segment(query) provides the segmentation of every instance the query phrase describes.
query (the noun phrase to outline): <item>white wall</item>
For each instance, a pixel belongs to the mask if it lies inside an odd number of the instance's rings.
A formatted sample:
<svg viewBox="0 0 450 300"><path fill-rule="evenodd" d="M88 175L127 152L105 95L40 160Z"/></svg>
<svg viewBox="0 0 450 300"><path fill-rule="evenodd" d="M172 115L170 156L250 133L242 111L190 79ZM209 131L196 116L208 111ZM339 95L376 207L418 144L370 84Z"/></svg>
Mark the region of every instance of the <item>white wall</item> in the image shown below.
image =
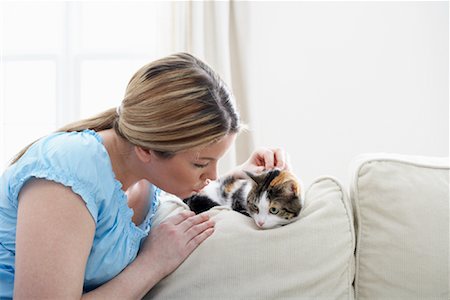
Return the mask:
<svg viewBox="0 0 450 300"><path fill-rule="evenodd" d="M391 152L422 155L449 156L449 17L448 2L282 2L232 1L233 12L232 29L239 37L231 40L243 55L232 67L239 76L234 76L233 89L250 104L250 116L244 118L250 125L255 146L282 146L291 154L294 169L307 185L315 178L322 175L333 175L344 183L348 182L347 164L358 154L369 152ZM0 133L0 169L11 155L42 134L34 131L48 132L53 123L66 120L56 111L76 115L70 108L71 98L82 103L95 100L109 107L104 101L119 101L125 81L138 64L160 56L168 47L168 41L174 39L170 22L155 18L160 12L149 2L114 3L66 2L25 3L1 2L0 13L5 26L0 26L0 48L2 55L0 78L0 123L4 125L11 121L14 131L6 127ZM34 103L33 110L28 110L45 125L40 127L21 111L25 101ZM121 14L128 21L118 26L108 26ZM12 66L23 64L19 59L25 59L28 64L12 74ZM19 89L26 80L37 85L31 89ZM42 19L32 27L26 25L35 15ZM102 24L95 23L97 12L102 12ZM37 104L48 115L35 114ZM8 106L4 99L16 99L13 106ZM79 79L68 83L63 80L79 75ZM54 64L44 68L41 61L49 61ZM57 77L62 87L51 84ZM164 38L161 43L152 43L157 37ZM140 34L128 35L140 27ZM63 102L53 107L56 98ZM94 38L103 31L101 40ZM17 85L8 84L16 79ZM151 18L139 18L150 14ZM39 62L33 65L33 57ZM15 39L18 34L25 38ZM34 43L37 38L43 43ZM84 58L88 64L82 64Z"/></svg>
<svg viewBox="0 0 450 300"><path fill-rule="evenodd" d="M136 70L146 63L171 53L173 6L171 2L99 1L0 1L0 173L8 166L11 159L24 147L35 140L73 121L91 116L119 104L124 94L127 83Z"/></svg>
<svg viewBox="0 0 450 300"><path fill-rule="evenodd" d="M290 153L294 169L307 186L315 178L321 175L333 175L346 185L349 181L348 165L357 154L369 152L390 152L416 155L449 156L449 15L448 2L252 2L240 4L247 5L248 20L241 23L241 28L249 33L240 48L247 53L246 90L252 113L248 120L256 146L282 146Z"/></svg>

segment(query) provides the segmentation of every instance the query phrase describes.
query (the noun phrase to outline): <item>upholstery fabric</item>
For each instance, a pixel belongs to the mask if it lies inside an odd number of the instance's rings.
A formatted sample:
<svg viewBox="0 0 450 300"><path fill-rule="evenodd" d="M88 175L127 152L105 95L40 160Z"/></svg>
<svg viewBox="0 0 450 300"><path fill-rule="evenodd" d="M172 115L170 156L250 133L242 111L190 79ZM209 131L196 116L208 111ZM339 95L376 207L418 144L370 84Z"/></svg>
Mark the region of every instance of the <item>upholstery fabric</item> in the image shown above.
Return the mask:
<svg viewBox="0 0 450 300"><path fill-rule="evenodd" d="M351 188L351 195L355 213L357 235L355 293L356 299L449 299L449 167L448 158L438 158L376 154L362 156L354 162L354 178Z"/></svg>
<svg viewBox="0 0 450 300"><path fill-rule="evenodd" d="M314 181L306 192L304 207L301 212L299 220L283 227L266 230L258 230L252 219L223 207L217 207L210 210L210 214L216 222L216 228L214 234L198 247L177 270L164 279L147 294L146 299L319 299L354 299L354 291L352 285L354 274L354 261L355 237L351 207L345 191L335 179L325 177ZM154 227L169 216L188 208L177 197L161 194L161 205L154 221Z"/></svg>

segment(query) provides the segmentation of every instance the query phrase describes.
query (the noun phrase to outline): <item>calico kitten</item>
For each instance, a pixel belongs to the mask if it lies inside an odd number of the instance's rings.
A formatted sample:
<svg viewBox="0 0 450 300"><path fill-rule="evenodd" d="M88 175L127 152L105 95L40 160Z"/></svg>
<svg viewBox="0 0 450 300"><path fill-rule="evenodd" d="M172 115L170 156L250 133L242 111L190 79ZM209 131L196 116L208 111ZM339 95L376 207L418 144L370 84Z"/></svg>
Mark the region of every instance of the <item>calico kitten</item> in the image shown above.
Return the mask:
<svg viewBox="0 0 450 300"><path fill-rule="evenodd" d="M259 228L266 229L282 226L292 222L296 220L302 207L302 201L300 193L300 185L296 178L291 172L284 170L282 171L275 169L259 175L248 173L249 179L237 179L231 176L226 177L212 182L199 193L183 200L196 214L210 209L215 206L223 205L253 218L256 224Z"/></svg>

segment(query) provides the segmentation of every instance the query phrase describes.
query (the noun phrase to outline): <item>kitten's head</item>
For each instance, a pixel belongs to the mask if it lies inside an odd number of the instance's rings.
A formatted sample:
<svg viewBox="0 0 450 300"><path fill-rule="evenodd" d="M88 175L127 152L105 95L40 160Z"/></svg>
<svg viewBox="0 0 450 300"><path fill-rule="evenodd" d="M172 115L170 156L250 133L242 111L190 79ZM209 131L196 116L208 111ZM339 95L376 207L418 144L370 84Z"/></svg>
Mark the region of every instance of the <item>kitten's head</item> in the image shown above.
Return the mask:
<svg viewBox="0 0 450 300"><path fill-rule="evenodd" d="M248 195L247 200L248 211L250 215L254 220L257 226L263 229L275 228L292 222L296 220L302 207L302 203L300 185L297 179L290 171L284 170L282 171L275 169L259 175L248 173L246 174L253 180L253 186Z"/></svg>

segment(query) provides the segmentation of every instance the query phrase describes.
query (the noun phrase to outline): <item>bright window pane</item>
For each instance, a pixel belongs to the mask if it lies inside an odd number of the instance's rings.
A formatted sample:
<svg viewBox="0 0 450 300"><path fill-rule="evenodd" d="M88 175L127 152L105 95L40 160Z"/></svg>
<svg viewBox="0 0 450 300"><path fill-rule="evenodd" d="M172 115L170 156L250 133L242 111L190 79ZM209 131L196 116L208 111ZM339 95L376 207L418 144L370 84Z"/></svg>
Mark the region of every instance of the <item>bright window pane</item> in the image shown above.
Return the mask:
<svg viewBox="0 0 450 300"><path fill-rule="evenodd" d="M38 138L55 130L56 122L56 81L55 62L51 61L25 61L17 62L3 62L3 73L4 77L2 117L0 155L0 169L4 168L9 160L22 148Z"/></svg>
<svg viewBox="0 0 450 300"><path fill-rule="evenodd" d="M166 52L169 41L171 28L169 15L171 10L171 5L170 1L139 2L123 1L125 2L83 2L81 5L81 47L82 51L90 51L97 52L101 51L110 52L141 53L155 53Z"/></svg>
<svg viewBox="0 0 450 300"><path fill-rule="evenodd" d="M126 87L133 74L141 67L152 59L146 60L119 60L96 61L86 61L81 64L81 94L80 113L82 118L89 117L110 108L120 105L124 95Z"/></svg>
<svg viewBox="0 0 450 300"><path fill-rule="evenodd" d="M6 124L11 123L33 123L31 122L55 124L56 118L56 64L52 61L23 61L17 62L13 61L3 63L4 71L4 98L5 102L4 107L5 111L4 116L4 121Z"/></svg>
<svg viewBox="0 0 450 300"><path fill-rule="evenodd" d="M62 45L62 39L64 3L60 2L17 2L9 1L1 4L3 21L2 27L3 39L1 47L4 55L12 54L16 55L18 54L31 53L35 54L40 53L58 53Z"/></svg>
<svg viewBox="0 0 450 300"><path fill-rule="evenodd" d="M114 2L62 1L9 1L0 3L0 47L2 51L0 114L0 168L4 168L7 162L22 148L34 140L55 130L60 125L76 119L88 117L120 104L131 76L144 64L171 53L173 27L171 23L173 1L131 1Z"/></svg>

